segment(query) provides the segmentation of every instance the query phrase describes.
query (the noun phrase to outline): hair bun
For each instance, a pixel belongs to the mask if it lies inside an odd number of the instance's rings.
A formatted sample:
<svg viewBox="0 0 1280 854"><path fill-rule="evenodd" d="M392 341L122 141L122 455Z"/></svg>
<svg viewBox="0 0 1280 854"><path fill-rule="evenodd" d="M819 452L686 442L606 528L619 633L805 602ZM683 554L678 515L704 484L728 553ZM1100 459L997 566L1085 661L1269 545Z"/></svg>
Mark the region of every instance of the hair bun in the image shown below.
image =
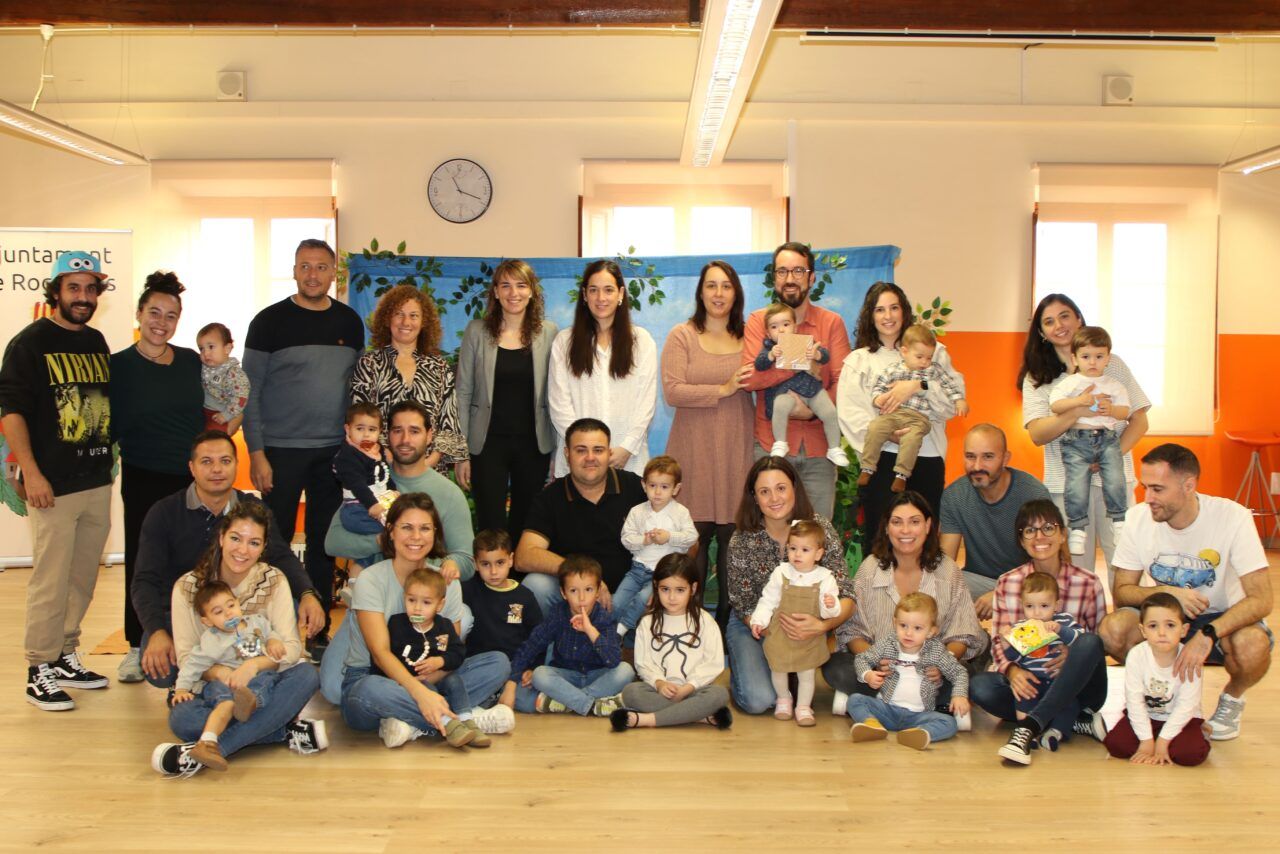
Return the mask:
<svg viewBox="0 0 1280 854"><path fill-rule="evenodd" d="M144 291L163 293L177 297L185 291L185 287L180 281L175 273L166 271L155 271L147 276L144 285Z"/></svg>

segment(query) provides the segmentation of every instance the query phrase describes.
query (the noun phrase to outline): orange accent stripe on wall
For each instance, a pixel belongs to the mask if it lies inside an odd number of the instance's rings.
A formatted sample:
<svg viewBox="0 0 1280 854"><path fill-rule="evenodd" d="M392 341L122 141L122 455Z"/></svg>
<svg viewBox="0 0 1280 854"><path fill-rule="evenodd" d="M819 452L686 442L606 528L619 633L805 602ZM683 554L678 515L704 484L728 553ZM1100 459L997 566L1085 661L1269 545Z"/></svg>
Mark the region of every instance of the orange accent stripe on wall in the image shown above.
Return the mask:
<svg viewBox="0 0 1280 854"><path fill-rule="evenodd" d="M1219 392L1214 431L1212 436L1149 436L1140 441L1134 453L1139 456L1160 443L1172 441L1185 445L1198 455L1202 466L1201 492L1234 498L1248 463L1251 450L1226 438L1226 430L1280 430L1280 373L1261 368L1275 363L1280 341L1280 335L1220 335ZM958 369L965 375L971 416L952 420L948 426L947 482L963 473L962 438L971 425L987 420L1001 427L1009 437L1013 466L1041 477L1043 470L1043 453L1032 444L1022 424L1021 395L1015 381L1026 333L949 332L943 339ZM1269 473L1280 468L1280 449L1272 447L1262 449L1263 469Z"/></svg>

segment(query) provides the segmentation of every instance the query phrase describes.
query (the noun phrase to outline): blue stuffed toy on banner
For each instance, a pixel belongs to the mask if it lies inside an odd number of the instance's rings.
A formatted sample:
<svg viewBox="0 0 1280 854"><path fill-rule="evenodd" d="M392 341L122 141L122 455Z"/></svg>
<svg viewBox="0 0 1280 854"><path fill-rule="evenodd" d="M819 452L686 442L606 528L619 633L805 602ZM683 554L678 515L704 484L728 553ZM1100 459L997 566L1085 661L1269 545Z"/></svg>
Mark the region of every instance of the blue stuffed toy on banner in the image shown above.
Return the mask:
<svg viewBox="0 0 1280 854"><path fill-rule="evenodd" d="M367 322L383 292L406 280L431 294L439 311L443 331L441 347L446 355L455 357L467 322L483 313L493 270L502 258L408 256L377 249L376 243L369 251L348 256L348 302ZM713 256L665 256L640 258L620 255L616 259L624 273L632 300L632 322L648 330L659 348L659 359L669 331L693 315L695 289L701 269ZM893 282L894 265L901 252L896 245L815 249L817 277L810 298L843 317L851 336L866 292L877 281ZM592 258L525 258L539 276L545 300L545 316L564 329L572 325L579 276ZM768 275L772 261L771 252L719 256L738 272L746 295L746 313L766 306L772 282ZM665 448L673 414L659 395L656 413L648 434L651 454L661 454Z"/></svg>

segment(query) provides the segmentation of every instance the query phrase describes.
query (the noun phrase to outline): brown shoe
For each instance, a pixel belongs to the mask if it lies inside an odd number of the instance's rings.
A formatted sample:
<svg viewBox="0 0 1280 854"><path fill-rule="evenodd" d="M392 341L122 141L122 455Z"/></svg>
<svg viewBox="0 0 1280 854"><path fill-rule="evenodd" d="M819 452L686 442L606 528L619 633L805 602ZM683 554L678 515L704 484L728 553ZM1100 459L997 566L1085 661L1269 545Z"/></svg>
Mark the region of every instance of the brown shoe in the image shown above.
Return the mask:
<svg viewBox="0 0 1280 854"><path fill-rule="evenodd" d="M923 750L928 747L931 742L931 738L927 731L918 727L901 730L897 734L897 740L899 744L916 750Z"/></svg>
<svg viewBox="0 0 1280 854"><path fill-rule="evenodd" d="M856 743L885 739L888 733L876 718L868 718L863 721L855 723L850 730L852 741Z"/></svg>
<svg viewBox="0 0 1280 854"><path fill-rule="evenodd" d="M864 487L868 485L874 473L874 470L863 469L858 477L857 484L860 487Z"/></svg>
<svg viewBox="0 0 1280 854"><path fill-rule="evenodd" d="M445 740L450 746L460 749L472 743L476 736L480 734L478 730L467 726L464 722L453 718L446 726L444 732Z"/></svg>
<svg viewBox="0 0 1280 854"><path fill-rule="evenodd" d="M199 740L189 752L190 758L213 770L220 771L226 771L228 767L227 761L222 754L218 742Z"/></svg>
<svg viewBox="0 0 1280 854"><path fill-rule="evenodd" d="M468 745L473 748L487 748L491 746L491 738L481 730L472 719L462 722L465 726L474 731L474 737Z"/></svg>
<svg viewBox="0 0 1280 854"><path fill-rule="evenodd" d="M901 493L905 491L907 487L907 479L900 475L896 475L891 486L891 491L895 493Z"/></svg>
<svg viewBox="0 0 1280 854"><path fill-rule="evenodd" d="M248 721L258 705L256 696L246 687L234 689L233 698L233 716L236 721L243 722Z"/></svg>

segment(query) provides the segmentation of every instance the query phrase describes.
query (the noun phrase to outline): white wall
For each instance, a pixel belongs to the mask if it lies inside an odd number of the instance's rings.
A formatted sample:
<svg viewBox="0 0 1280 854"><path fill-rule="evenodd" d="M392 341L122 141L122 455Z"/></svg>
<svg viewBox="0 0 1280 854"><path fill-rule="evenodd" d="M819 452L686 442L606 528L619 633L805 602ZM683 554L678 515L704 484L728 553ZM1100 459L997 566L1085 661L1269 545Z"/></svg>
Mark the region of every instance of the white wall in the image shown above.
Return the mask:
<svg viewBox="0 0 1280 854"><path fill-rule="evenodd" d="M357 250L374 237L421 254L563 255L575 252L582 159L671 159L678 155L696 41L685 34L599 36L57 36L54 43L55 84L46 90L44 111L154 158L335 158L341 246ZM956 329L1010 331L1024 328L1029 308L1031 165L1037 161L1215 163L1280 141L1280 44L1228 44L1217 50L969 48L802 45L793 34L774 37L729 152L733 159L787 160L793 173L793 237L821 245L892 242L904 247L898 277L917 300L938 293L954 300ZM167 202L152 191L146 168L107 169L0 133L0 224L135 228L137 271L176 264L164 228ZM1222 331L1280 332L1274 313L1255 311L1274 264L1270 241L1255 239L1279 218L1276 194L1234 184L1222 193L1224 247L1232 241L1220 280ZM470 156L488 168L495 185L494 206L478 222L461 226L445 223L428 210L423 187L433 166L452 156ZM0 33L0 98L28 100L38 65L38 37ZM1103 73L1135 74L1140 107L1098 107ZM213 73L222 67L249 71L249 102L213 103Z"/></svg>

